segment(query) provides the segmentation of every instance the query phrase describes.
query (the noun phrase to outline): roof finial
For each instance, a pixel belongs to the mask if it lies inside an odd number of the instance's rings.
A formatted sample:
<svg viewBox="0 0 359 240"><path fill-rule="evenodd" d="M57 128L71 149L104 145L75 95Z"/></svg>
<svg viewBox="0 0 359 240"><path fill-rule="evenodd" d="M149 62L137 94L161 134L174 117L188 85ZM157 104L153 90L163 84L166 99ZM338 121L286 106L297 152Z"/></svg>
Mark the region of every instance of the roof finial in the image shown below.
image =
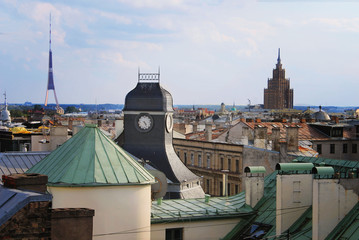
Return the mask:
<svg viewBox="0 0 359 240"><path fill-rule="evenodd" d="M4 100L5 98L4 103L5 107L7 107L7 101L6 90L3 95L4 95Z"/></svg>
<svg viewBox="0 0 359 240"><path fill-rule="evenodd" d="M278 56L277 63L280 64L281 63L280 52L280 47L278 50Z"/></svg>

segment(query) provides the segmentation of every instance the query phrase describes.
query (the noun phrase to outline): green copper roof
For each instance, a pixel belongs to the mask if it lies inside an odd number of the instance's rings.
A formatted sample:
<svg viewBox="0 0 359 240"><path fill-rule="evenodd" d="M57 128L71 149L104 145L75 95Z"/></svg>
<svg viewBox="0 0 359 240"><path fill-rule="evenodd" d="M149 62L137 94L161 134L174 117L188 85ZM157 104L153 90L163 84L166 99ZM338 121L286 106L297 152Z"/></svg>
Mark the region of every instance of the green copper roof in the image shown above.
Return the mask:
<svg viewBox="0 0 359 240"><path fill-rule="evenodd" d="M323 177L332 178L334 175L335 174L334 169L333 167L314 167L312 171L314 173L312 174L320 175L318 176Z"/></svg>
<svg viewBox="0 0 359 240"><path fill-rule="evenodd" d="M87 125L78 133L26 172L31 173L38 173L48 175L48 184L54 186L93 186L116 185L129 185L148 184L154 182L154 177L148 172L135 160L125 151L102 133L101 130L94 125Z"/></svg>
<svg viewBox="0 0 359 240"><path fill-rule="evenodd" d="M163 200L159 206L156 202L152 202L151 213L151 224L159 223L176 222L200 220L205 220L221 218L246 217L256 214L251 207L245 204L245 195L243 191L242 193L228 197L210 197L208 202L205 202L205 198L187 199L179 199Z"/></svg>
<svg viewBox="0 0 359 240"><path fill-rule="evenodd" d="M266 173L266 170L264 166L247 166L246 168L245 166L244 172L247 173Z"/></svg>
<svg viewBox="0 0 359 240"><path fill-rule="evenodd" d="M285 232L281 235L276 235L276 179L277 171L276 171L265 177L264 190L264 195L254 208L258 215L249 217L246 221L241 221L221 240L227 240L242 239L247 236L248 229L254 229L253 226L261 226L257 229L250 233L254 236L261 231L266 234L260 238L263 239L283 239L306 240L312 239L312 207L309 207L293 225L289 229L289 237L287 232ZM310 168L310 165L303 165L302 170L296 171L297 167L298 166L290 164L311 163L318 166L317 171L319 167L319 172L324 174L331 173L334 171L326 167L334 168L335 171L342 172L342 176L349 175L345 172L351 171L356 172L355 170L359 169L359 162L355 161L328 159L312 157L298 157L295 162L278 166L288 168L285 170L292 171L294 170L298 173L307 173ZM350 240L359 239L359 202L353 208L336 227L327 237L326 240L333 239L346 239ZM325 163L325 168L321 163Z"/></svg>
<svg viewBox="0 0 359 240"><path fill-rule="evenodd" d="M277 163L276 166L276 170L287 172L290 171L311 171L314 166L314 164L312 163Z"/></svg>

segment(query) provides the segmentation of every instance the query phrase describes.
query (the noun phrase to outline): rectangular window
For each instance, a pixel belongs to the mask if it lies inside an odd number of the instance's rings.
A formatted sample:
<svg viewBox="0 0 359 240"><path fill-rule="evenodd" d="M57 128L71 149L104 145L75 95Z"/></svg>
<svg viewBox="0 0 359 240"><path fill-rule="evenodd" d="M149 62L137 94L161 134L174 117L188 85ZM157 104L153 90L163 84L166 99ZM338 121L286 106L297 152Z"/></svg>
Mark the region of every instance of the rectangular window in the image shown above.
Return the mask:
<svg viewBox="0 0 359 240"><path fill-rule="evenodd" d="M184 164L187 165L187 153L185 151L184 156Z"/></svg>
<svg viewBox="0 0 359 240"><path fill-rule="evenodd" d="M343 144L343 153L347 153L348 151L348 144Z"/></svg>
<svg viewBox="0 0 359 240"><path fill-rule="evenodd" d="M235 186L235 194L238 194L239 192L239 187L237 183Z"/></svg>
<svg viewBox="0 0 359 240"><path fill-rule="evenodd" d="M222 156L220 159L220 170L223 170L224 168L224 159Z"/></svg>
<svg viewBox="0 0 359 240"><path fill-rule="evenodd" d="M227 193L229 197L231 194L231 190L230 192L231 188L231 184L229 182L227 185Z"/></svg>
<svg viewBox="0 0 359 240"><path fill-rule="evenodd" d="M299 181L293 181L293 203L298 203L302 202L300 201L301 189L301 182Z"/></svg>
<svg viewBox="0 0 359 240"><path fill-rule="evenodd" d="M198 154L198 167L202 167L202 158L201 154Z"/></svg>
<svg viewBox="0 0 359 240"><path fill-rule="evenodd" d="M194 155L195 154L191 153L191 165L194 166Z"/></svg>
<svg viewBox="0 0 359 240"><path fill-rule="evenodd" d="M169 228L171 229L166 229L166 240L183 240L183 228Z"/></svg>
<svg viewBox="0 0 359 240"><path fill-rule="evenodd" d="M335 144L330 144L330 154L334 154L335 152Z"/></svg>
<svg viewBox="0 0 359 240"><path fill-rule="evenodd" d="M318 154L322 154L322 145L321 144L317 144L317 150Z"/></svg>
<svg viewBox="0 0 359 240"><path fill-rule="evenodd" d="M219 196L223 196L223 184L220 180L219 184L219 188L220 192L219 191Z"/></svg>
<svg viewBox="0 0 359 240"><path fill-rule="evenodd" d="M236 160L236 173L239 173L239 160Z"/></svg>
<svg viewBox="0 0 359 240"><path fill-rule="evenodd" d="M207 167L208 169L211 168L211 164L210 155L207 155Z"/></svg>
<svg viewBox="0 0 359 240"><path fill-rule="evenodd" d="M357 144L352 144L352 153L357 153Z"/></svg>
<svg viewBox="0 0 359 240"><path fill-rule="evenodd" d="M210 181L208 178L206 181L206 193L209 194L210 192Z"/></svg>
<svg viewBox="0 0 359 240"><path fill-rule="evenodd" d="M228 158L228 170L231 171L231 158Z"/></svg>

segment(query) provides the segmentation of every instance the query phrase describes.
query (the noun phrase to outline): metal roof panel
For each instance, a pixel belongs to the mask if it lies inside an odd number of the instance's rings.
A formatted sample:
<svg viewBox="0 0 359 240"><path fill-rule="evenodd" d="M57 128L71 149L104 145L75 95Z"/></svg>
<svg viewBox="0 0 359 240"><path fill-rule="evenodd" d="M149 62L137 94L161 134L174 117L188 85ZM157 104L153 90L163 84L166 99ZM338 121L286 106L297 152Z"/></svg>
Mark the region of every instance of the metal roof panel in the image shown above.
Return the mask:
<svg viewBox="0 0 359 240"><path fill-rule="evenodd" d="M154 177L138 163L134 159L100 131L99 128L92 126L85 126L83 129L40 162L27 171L30 173L39 173L48 175L49 179L49 184L54 186L59 185L63 186L67 185L78 186L124 185L145 184L154 183Z"/></svg>

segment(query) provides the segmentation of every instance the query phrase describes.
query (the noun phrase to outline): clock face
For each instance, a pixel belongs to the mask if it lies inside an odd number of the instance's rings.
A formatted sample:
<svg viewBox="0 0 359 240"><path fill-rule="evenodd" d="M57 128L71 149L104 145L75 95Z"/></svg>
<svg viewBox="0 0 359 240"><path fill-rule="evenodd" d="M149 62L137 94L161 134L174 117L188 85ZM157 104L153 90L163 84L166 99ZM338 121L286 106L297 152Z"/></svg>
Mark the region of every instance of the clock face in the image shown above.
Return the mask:
<svg viewBox="0 0 359 240"><path fill-rule="evenodd" d="M171 132L173 127L173 118L172 114L167 114L166 117L166 128L167 132Z"/></svg>
<svg viewBox="0 0 359 240"><path fill-rule="evenodd" d="M146 115L143 115L138 118L138 122L137 123L139 128L143 130L150 130L150 129L152 125L152 121L150 117Z"/></svg>
<svg viewBox="0 0 359 240"><path fill-rule="evenodd" d="M151 116L147 114L141 114L137 116L136 121L136 126L139 131L143 132L147 132L151 130L153 125L153 120Z"/></svg>

